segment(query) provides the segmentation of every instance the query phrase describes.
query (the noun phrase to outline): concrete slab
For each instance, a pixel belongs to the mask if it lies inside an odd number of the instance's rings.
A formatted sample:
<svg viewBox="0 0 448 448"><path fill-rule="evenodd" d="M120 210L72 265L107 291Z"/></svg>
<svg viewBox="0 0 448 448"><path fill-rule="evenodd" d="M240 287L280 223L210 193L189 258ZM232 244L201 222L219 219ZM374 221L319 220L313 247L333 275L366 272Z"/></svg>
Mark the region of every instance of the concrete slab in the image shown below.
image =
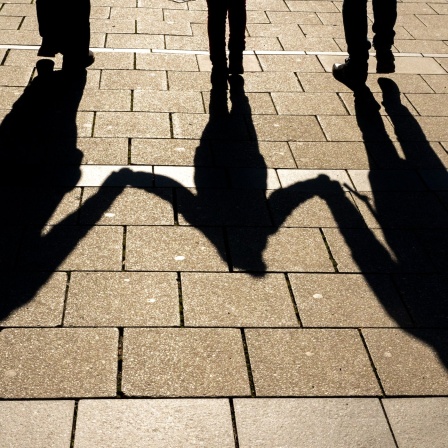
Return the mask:
<svg viewBox="0 0 448 448"><path fill-rule="evenodd" d="M182 277L182 294L185 323L188 326L245 327L271 327L298 326L293 305L284 276L280 274L269 274L261 278L255 278L245 274L202 274L184 273Z"/></svg>
<svg viewBox="0 0 448 448"><path fill-rule="evenodd" d="M0 362L0 389L2 398L52 398L75 397L105 397L115 396L116 392L118 341L118 331L114 329L5 329L0 334L0 347L4 355Z"/></svg>
<svg viewBox="0 0 448 448"><path fill-rule="evenodd" d="M239 396L250 395L250 391L242 342L240 332L235 329L195 329L180 328L176 329L126 329L124 335L122 391L129 396L173 397L218 396Z"/></svg>
<svg viewBox="0 0 448 448"><path fill-rule="evenodd" d="M181 448L201 445L209 447L221 448L230 448L234 446L232 423L229 402L223 399L196 399L186 400L172 399L168 400L161 399L157 400L81 400L79 405L76 436L74 448L142 448L150 446L167 446Z"/></svg>
<svg viewBox="0 0 448 448"><path fill-rule="evenodd" d="M257 396L338 396L351 395L376 396L380 394L380 390L359 334L356 330L334 330L330 329L318 330L300 329L296 330L278 329L248 329L246 335L250 360Z"/></svg>
<svg viewBox="0 0 448 448"><path fill-rule="evenodd" d="M179 326L179 308L178 287L175 273L123 272L92 272L86 273L74 272L71 276L64 321L64 326L91 327L113 326L118 327L143 326Z"/></svg>
<svg viewBox="0 0 448 448"><path fill-rule="evenodd" d="M67 448L70 446L72 430L74 407L74 401L59 400L57 401L2 401L0 404L0 443L3 448L13 448L17 447L26 448Z"/></svg>
<svg viewBox="0 0 448 448"><path fill-rule="evenodd" d="M302 398L298 399L288 398L273 398L271 399L236 399L234 403L239 442L241 448L251 447L268 448L275 446L303 446L317 448L331 447L338 448L345 448L349 446L390 447L396 447L378 400L374 399L342 399Z"/></svg>

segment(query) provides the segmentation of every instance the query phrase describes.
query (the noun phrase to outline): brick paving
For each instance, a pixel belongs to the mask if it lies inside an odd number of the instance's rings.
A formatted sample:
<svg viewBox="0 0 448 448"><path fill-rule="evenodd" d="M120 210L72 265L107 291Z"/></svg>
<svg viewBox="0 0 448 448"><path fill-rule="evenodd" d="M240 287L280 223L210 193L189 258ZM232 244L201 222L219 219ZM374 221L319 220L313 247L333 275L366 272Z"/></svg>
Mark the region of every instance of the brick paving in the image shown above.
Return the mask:
<svg viewBox="0 0 448 448"><path fill-rule="evenodd" d="M331 65L346 55L340 1L321 0L248 0L247 47L243 88L232 87L228 97L229 117L216 116L210 91L206 0L92 0L92 42L97 58L84 80L67 80L60 76L61 58L57 56L54 73L36 72L38 36L34 1L25 0L0 1L0 144L3 170L0 251L1 286L0 337L0 446L13 448L186 447L448 447L448 193L448 1L400 1L395 48L397 73L383 76L375 74L373 55L368 83L372 96L366 104L331 77Z"/></svg>

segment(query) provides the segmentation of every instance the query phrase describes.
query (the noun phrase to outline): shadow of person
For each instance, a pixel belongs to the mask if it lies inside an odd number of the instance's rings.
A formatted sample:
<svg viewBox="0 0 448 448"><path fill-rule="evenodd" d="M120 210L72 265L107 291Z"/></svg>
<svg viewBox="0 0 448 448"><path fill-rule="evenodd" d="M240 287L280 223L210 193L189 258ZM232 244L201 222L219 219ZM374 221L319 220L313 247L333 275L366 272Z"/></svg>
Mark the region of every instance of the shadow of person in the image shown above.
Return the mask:
<svg viewBox="0 0 448 448"><path fill-rule="evenodd" d="M1 197L4 212L0 237L0 281L2 294L0 304L0 321L8 318L14 310L28 303L48 280L88 231L90 226L78 226L79 197L71 197L74 211L58 222L57 209L66 196L77 192L72 191L80 178L80 165L83 153L77 148L77 131L76 118L86 81L86 71L80 71L75 75L66 76L62 71L53 72L53 62L48 60L40 60L37 64L38 76L34 78L6 116L0 126L0 155L3 167ZM98 220L104 211L103 204L95 197L83 204ZM104 203L105 208L111 203Z"/></svg>
<svg viewBox="0 0 448 448"><path fill-rule="evenodd" d="M340 202L345 200L341 193L337 202L328 202L353 260L364 275L372 290L385 309L401 328L433 347L444 364L448 367L448 338L441 328L446 329L448 321L448 280L446 274L448 213L435 192L428 189L419 176L425 169L436 170L441 177L446 176L446 169L415 118L401 101L398 87L391 79L380 79L379 84L382 91L384 108L392 123L394 136L390 137L380 113L380 107L368 88L355 99L356 119L362 135L371 166L378 166L394 170L370 170L369 175L370 191L362 194L353 191L357 204L368 224L368 228L350 229L342 224L349 215L359 216L359 210L348 201L345 207L340 207ZM399 291L408 314L403 313L394 303L372 274L379 273L391 276Z"/></svg>

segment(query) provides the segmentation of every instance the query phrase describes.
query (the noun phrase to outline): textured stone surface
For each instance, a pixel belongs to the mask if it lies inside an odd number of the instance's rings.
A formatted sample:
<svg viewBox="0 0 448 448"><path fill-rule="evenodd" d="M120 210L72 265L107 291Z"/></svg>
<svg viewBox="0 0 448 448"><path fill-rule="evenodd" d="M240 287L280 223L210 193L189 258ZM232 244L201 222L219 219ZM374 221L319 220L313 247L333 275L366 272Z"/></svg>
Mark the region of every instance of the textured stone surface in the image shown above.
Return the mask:
<svg viewBox="0 0 448 448"><path fill-rule="evenodd" d="M70 444L72 429L74 406L74 401L2 401L0 404L0 445L5 448L45 448L49 447L56 448L68 448Z"/></svg>
<svg viewBox="0 0 448 448"><path fill-rule="evenodd" d="M441 448L445 446L448 438L448 431L446 423L448 416L448 398L443 397L439 398L414 398L392 399L384 399L383 404L396 439L400 447L407 448L422 446L430 446L436 448Z"/></svg>
<svg viewBox="0 0 448 448"><path fill-rule="evenodd" d="M118 333L117 329L5 329L0 334L0 347L3 355L0 361L0 389L2 398L43 398L105 396L115 396L116 392Z"/></svg>
<svg viewBox="0 0 448 448"><path fill-rule="evenodd" d="M254 278L246 274L198 274L184 273L182 277L182 293L185 322L186 326L203 326L232 327L236 326L247 327L261 327L268 326L273 327L294 326L298 325L293 306L284 276L276 274L266 276L262 278Z"/></svg>
<svg viewBox="0 0 448 448"><path fill-rule="evenodd" d="M122 389L125 394L131 396L173 397L180 396L234 396L249 395L250 391L240 331L233 329L195 329L179 328L177 329L126 329L124 336L123 361L123 378Z"/></svg>
<svg viewBox="0 0 448 448"><path fill-rule="evenodd" d="M230 448L234 446L230 407L226 399L214 399L168 400L160 399L158 400L81 400L79 405L78 420L75 442L75 448L137 448L165 446L180 448L198 446L221 448Z"/></svg>
<svg viewBox="0 0 448 448"><path fill-rule="evenodd" d="M391 448L395 446L392 436L378 400L374 399L336 399L308 398L292 399L274 398L270 399L235 399L234 404L240 448L254 447L261 448L300 446L322 448L326 447L345 448L351 446L387 447Z"/></svg>
<svg viewBox="0 0 448 448"><path fill-rule="evenodd" d="M410 320L402 303L389 278L385 276L370 276L339 274L324 275L320 274L290 274L290 279L303 327L386 327L410 324ZM381 296L383 300L379 301L377 296Z"/></svg>
<svg viewBox="0 0 448 448"><path fill-rule="evenodd" d="M380 395L380 390L359 334L354 330L309 330L302 329L294 330L278 329L272 330L259 330L251 329L246 331L247 342L257 396L311 396Z"/></svg>
<svg viewBox="0 0 448 448"><path fill-rule="evenodd" d="M404 330L392 329L363 329L362 331L382 384L387 395L446 395L448 391L448 373L445 366L448 358L448 338L445 330L413 330L411 334Z"/></svg>
<svg viewBox="0 0 448 448"><path fill-rule="evenodd" d="M70 285L64 322L65 326L113 326L117 327L132 326L172 326L179 325L179 309L178 289L175 273L116 272L112 273L104 272L74 273L71 277Z"/></svg>

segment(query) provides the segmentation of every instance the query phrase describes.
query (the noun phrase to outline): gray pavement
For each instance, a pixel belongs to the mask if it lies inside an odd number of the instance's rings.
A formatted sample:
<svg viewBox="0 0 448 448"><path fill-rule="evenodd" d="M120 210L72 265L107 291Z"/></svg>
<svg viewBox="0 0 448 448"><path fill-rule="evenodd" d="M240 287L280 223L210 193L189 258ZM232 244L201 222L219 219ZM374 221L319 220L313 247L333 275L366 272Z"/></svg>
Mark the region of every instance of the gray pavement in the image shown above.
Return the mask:
<svg viewBox="0 0 448 448"><path fill-rule="evenodd" d="M331 66L346 56L340 2L325 0L247 0L248 16L244 84L232 84L228 97L229 116L218 113L226 106L211 94L205 0L92 0L92 41L97 60L84 79L66 79L60 74L61 58L56 57L54 73L36 69L39 40L34 3L29 0L0 1L0 144L3 170L0 251L1 286L0 343L0 446L17 448L264 447L448 447L448 43L448 1L400 1L395 49L397 73L381 76L374 73L375 59L372 55L368 85L372 96L359 98L331 77Z"/></svg>

